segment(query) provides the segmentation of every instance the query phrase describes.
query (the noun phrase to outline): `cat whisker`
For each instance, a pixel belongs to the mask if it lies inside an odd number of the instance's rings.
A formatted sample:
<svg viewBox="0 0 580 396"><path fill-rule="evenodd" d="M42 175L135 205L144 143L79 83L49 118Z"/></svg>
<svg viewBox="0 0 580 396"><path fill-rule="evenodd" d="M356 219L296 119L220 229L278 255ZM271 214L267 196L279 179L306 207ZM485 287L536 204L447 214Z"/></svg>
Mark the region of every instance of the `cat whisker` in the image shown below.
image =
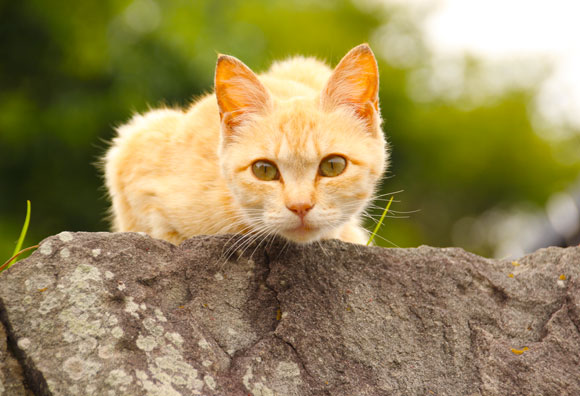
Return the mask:
<svg viewBox="0 0 580 396"><path fill-rule="evenodd" d="M222 255L223 258L225 255L225 260L228 261L231 256L239 246L243 245L246 239L250 238L251 234L258 230L249 225L244 228L240 234L236 234L232 235L224 245L224 247L227 246L230 241L234 238L239 236L239 239L234 242L232 246L228 247L226 251ZM249 230L251 232L244 233Z"/></svg>
<svg viewBox="0 0 580 396"><path fill-rule="evenodd" d="M250 260L253 256L253 255L263 241L263 240L269 236L271 232L273 232L268 226L264 225L262 229L258 232L247 242L243 248L243 249L240 254L240 257L244 254L247 249L257 240L261 238L261 237L265 235L265 237L261 239L252 252L250 256Z"/></svg>
<svg viewBox="0 0 580 396"><path fill-rule="evenodd" d="M377 224L382 216L383 215L378 213L372 214L367 213L369 212L362 212L361 215L365 218L372 220L375 224ZM409 216L405 216L391 215L387 214L383 217L385 218L400 219L407 219L411 217Z"/></svg>
<svg viewBox="0 0 580 396"><path fill-rule="evenodd" d="M230 241L238 235L245 235L245 232L252 229L250 225L247 225L241 229L238 233L232 233L232 236L224 243L224 247L226 247ZM225 230L222 228L220 233L221 233Z"/></svg>
<svg viewBox="0 0 580 396"><path fill-rule="evenodd" d="M383 216L386 218L401 219L406 219L410 218L410 216L392 215L387 214L387 215ZM365 218L366 217L369 218L378 218L382 217L382 214L380 213L376 213L374 214L366 214Z"/></svg>
<svg viewBox="0 0 580 396"><path fill-rule="evenodd" d="M240 248L244 247L249 241L250 243L253 236L250 232L249 234L233 235L236 236L240 236L240 238L235 242L233 246L229 247L227 251L221 256L223 260L220 266L220 271L222 271L225 266L236 252L240 252ZM242 256L240 254L238 257Z"/></svg>
<svg viewBox="0 0 580 396"><path fill-rule="evenodd" d="M412 210L408 211L402 211L393 209L389 209L389 213L400 214L412 214L416 213L421 212L421 209ZM366 208L369 209L374 209L378 211L380 211L384 210L384 206L379 206L373 203L369 203ZM399 202L401 201L397 201L393 200L393 202Z"/></svg>
<svg viewBox="0 0 580 396"><path fill-rule="evenodd" d="M385 181L396 177L396 174L390 174L388 175L383 175L382 182L381 181L381 186L383 185Z"/></svg>
<svg viewBox="0 0 580 396"><path fill-rule="evenodd" d="M220 228L220 233L227 233L223 231L229 230L230 232L234 231L238 226L243 225L247 228L251 226L249 223L254 222L260 222L259 216L254 216L236 215L223 219L219 222L219 226L224 223L226 224Z"/></svg>
<svg viewBox="0 0 580 396"><path fill-rule="evenodd" d="M317 241L316 241L320 247L323 253L326 257L330 257L329 256L326 250L323 246L321 241L319 240Z"/></svg>
<svg viewBox="0 0 580 396"><path fill-rule="evenodd" d="M375 234L374 238L378 238L391 245L397 248L400 248L400 246L399 246L390 240L378 234Z"/></svg>
<svg viewBox="0 0 580 396"><path fill-rule="evenodd" d="M380 202L389 202L390 200L390 198L375 198L372 200L374 204L375 201ZM398 203L402 202L401 200L397 200L393 199L393 203Z"/></svg>
<svg viewBox="0 0 580 396"><path fill-rule="evenodd" d="M382 207L375 205L371 204L367 206L366 209L379 210L384 210L384 207ZM391 211L390 209L389 212Z"/></svg>
<svg viewBox="0 0 580 396"><path fill-rule="evenodd" d="M396 191L387 193L380 194L375 196L375 198L383 197L398 194L404 192L404 190L400 190Z"/></svg>
<svg viewBox="0 0 580 396"><path fill-rule="evenodd" d="M277 254L274 258L275 259L281 256L286 249L292 242L290 240L286 239L284 244Z"/></svg>
<svg viewBox="0 0 580 396"><path fill-rule="evenodd" d="M242 249L249 244L256 238L256 234L260 235L259 234L268 229L267 225L261 224L256 227L252 226L247 228L251 230L249 233L245 234L234 243L226 252L226 262L236 250Z"/></svg>
<svg viewBox="0 0 580 396"><path fill-rule="evenodd" d="M267 249L272 245L275 240L277 235L278 235L278 231L276 228L273 232L269 242L268 243L265 247L265 249Z"/></svg>
<svg viewBox="0 0 580 396"><path fill-rule="evenodd" d="M419 209L408 211L403 211L391 210L390 208L389 213L406 214L411 214L421 212L421 209Z"/></svg>
<svg viewBox="0 0 580 396"><path fill-rule="evenodd" d="M354 244L353 243L354 248L359 255L361 251L360 248L364 245Z"/></svg>
<svg viewBox="0 0 580 396"><path fill-rule="evenodd" d="M275 235L276 233L277 232L273 229L270 229L270 230L259 242L252 252L250 256L250 259L252 259L254 254L261 244L271 236ZM267 248L267 243L266 246Z"/></svg>
<svg viewBox="0 0 580 396"><path fill-rule="evenodd" d="M229 229L232 230L239 225L247 223L245 216L239 215L236 215L224 218L223 218L216 224L214 224L214 228L218 228L215 233L217 234L226 233L225 231Z"/></svg>
<svg viewBox="0 0 580 396"><path fill-rule="evenodd" d="M254 218L258 218L260 216L257 216L253 213L246 214L242 213L238 213L227 217L223 217L220 222L221 223L227 222L233 220L237 220L237 221L246 219L250 218L250 219ZM262 213L260 212L256 212L256 214Z"/></svg>
<svg viewBox="0 0 580 396"><path fill-rule="evenodd" d="M379 224L379 220L376 219L370 216L366 213L363 213L363 218L366 218L372 221L375 225L378 224ZM389 243L394 244L392 245L396 246L395 244L383 237L377 234L375 234L375 238L379 238L384 240ZM384 216L387 217L392 217L390 216Z"/></svg>
<svg viewBox="0 0 580 396"><path fill-rule="evenodd" d="M366 215L362 215L362 217L370 220L375 224L378 224L378 220L373 218Z"/></svg>
<svg viewBox="0 0 580 396"><path fill-rule="evenodd" d="M235 234L230 237L224 246L227 246L230 241L234 238L239 237L232 245L228 247L224 254L226 256L226 260L228 260L234 252L244 245L247 240L251 238L254 233L258 231L250 226L246 227L248 228L244 228L240 234Z"/></svg>

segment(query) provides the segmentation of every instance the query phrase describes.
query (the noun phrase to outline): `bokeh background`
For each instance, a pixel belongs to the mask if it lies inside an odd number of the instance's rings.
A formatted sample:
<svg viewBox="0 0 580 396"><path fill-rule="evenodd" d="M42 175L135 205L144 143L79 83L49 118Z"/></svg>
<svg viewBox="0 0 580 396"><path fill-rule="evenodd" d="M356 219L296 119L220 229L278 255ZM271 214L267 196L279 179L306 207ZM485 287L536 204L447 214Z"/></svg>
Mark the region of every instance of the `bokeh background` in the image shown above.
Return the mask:
<svg viewBox="0 0 580 396"><path fill-rule="evenodd" d="M25 247L61 231L108 231L106 216L108 203L96 162L103 155L116 127L134 114L159 105L186 106L197 96L211 91L216 54L225 53L238 57L256 71L264 70L275 60L294 54L313 55L334 64L352 47L365 41L371 44L378 58L381 75L381 103L386 133L392 148L392 165L380 193L398 192L392 207L395 217L386 219L377 242L383 246L454 245L487 256L517 256L541 246L579 244L578 205L580 198L580 122L572 116L580 111L551 80L559 66L559 58L532 51L521 53L507 48L505 56L493 57L461 47L449 52L439 49L433 28L438 22L450 37L466 37L470 26L485 17L486 35L498 35L497 24L507 23L497 42L513 40L512 34L522 35L521 25L528 14L525 1L496 14L468 13L454 18L459 24L433 19L439 5L428 1L308 0L85 0L78 2L59 0L0 1L0 258L10 257L23 222L27 199L32 200L32 219ZM559 24L557 14L548 25L551 10L545 9L532 24L540 31ZM485 10L497 3L464 1ZM379 217L380 209L370 214Z"/></svg>

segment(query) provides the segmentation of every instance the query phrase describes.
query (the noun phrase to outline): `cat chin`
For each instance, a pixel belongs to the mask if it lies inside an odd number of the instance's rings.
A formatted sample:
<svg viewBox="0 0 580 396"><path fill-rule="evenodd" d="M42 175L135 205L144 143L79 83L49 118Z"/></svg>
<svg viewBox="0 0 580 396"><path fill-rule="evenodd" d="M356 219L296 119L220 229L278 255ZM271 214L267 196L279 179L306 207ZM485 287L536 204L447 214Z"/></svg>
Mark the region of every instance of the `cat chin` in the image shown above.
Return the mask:
<svg viewBox="0 0 580 396"><path fill-rule="evenodd" d="M288 240L298 243L309 243L317 241L322 238L322 234L321 229L308 229L301 227L285 231L278 233L283 237Z"/></svg>

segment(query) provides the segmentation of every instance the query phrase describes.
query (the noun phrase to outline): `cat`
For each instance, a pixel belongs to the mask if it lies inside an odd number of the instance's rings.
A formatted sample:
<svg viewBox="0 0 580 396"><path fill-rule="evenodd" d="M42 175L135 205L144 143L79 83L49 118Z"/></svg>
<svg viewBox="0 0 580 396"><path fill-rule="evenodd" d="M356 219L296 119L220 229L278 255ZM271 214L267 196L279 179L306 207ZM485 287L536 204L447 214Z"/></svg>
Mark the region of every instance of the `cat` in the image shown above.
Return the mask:
<svg viewBox="0 0 580 396"><path fill-rule="evenodd" d="M333 238L364 245L369 236L360 224L362 213L371 200L388 162L387 144L382 131L378 92L379 88L378 66L371 48L364 43L348 52L333 70L319 60L300 56L276 63L265 74L257 75L235 57L219 54L215 74L215 92L195 101L187 111L165 108L134 116L128 123L117 128L117 134L103 160L106 185L112 202L113 227L115 231L139 231L176 244L195 235L233 233L249 234L262 238L278 235L299 244Z"/></svg>

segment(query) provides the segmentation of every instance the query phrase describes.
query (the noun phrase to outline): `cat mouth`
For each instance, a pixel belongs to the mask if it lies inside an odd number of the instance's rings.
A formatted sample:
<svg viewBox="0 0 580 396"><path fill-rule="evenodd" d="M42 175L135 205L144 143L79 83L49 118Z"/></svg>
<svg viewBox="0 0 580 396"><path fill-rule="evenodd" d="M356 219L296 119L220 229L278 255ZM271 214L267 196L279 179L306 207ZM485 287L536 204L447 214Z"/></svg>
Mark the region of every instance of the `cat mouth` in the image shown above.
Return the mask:
<svg viewBox="0 0 580 396"><path fill-rule="evenodd" d="M299 224L293 227L288 227L287 231L299 233L314 232L318 231L320 227L318 227L314 226L311 222L307 221L303 218L301 218Z"/></svg>
<svg viewBox="0 0 580 396"><path fill-rule="evenodd" d="M319 229L311 226L309 225L302 224L298 226L289 230L290 232L303 233L311 232L316 231Z"/></svg>

